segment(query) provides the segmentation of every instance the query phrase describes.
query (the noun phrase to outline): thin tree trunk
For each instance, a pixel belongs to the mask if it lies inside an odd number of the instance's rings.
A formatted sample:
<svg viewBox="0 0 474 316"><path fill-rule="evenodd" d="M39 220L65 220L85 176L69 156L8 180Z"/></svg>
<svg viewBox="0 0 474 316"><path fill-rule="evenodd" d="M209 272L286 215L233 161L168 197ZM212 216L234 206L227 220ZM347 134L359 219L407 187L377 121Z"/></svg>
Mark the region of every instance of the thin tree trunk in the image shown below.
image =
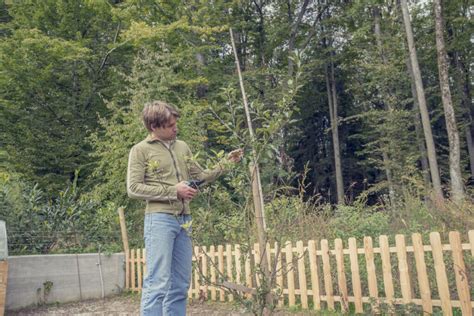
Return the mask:
<svg viewBox="0 0 474 316"><path fill-rule="evenodd" d="M422 135L422 126L420 122L420 114L419 105L416 96L416 88L414 82L414 78L411 65L410 58L406 59L408 73L411 79L411 87L413 98L414 122L416 136L420 153L420 161L422 169L422 173L425 185L428 190L431 188L431 183L429 167L429 163L427 159L427 154L426 149L425 142Z"/></svg>
<svg viewBox="0 0 474 316"><path fill-rule="evenodd" d="M259 244L260 260L260 266L263 276L261 283L270 282L270 272L268 267L266 249L266 244L268 240L266 228L264 203L262 186L258 164L258 155L254 145L252 145L252 161L250 166L252 185L252 191L257 228L257 232ZM234 54L236 67L245 110L249 134L252 144L255 143L255 138L246 95L239 61L232 29L230 31L231 42ZM272 294L268 292L265 299L264 312L265 316L270 314L269 308L274 304ZM272 288L272 285L267 283L268 288Z"/></svg>
<svg viewBox="0 0 474 316"><path fill-rule="evenodd" d="M471 179L473 179L474 181L474 148L472 132L471 130L473 124L471 120L470 126L467 127L465 133L466 131L466 138L470 163Z"/></svg>
<svg viewBox="0 0 474 316"><path fill-rule="evenodd" d="M439 78L442 98L449 143L449 160L451 184L451 189L452 199L456 202L461 202L464 198L464 193L463 182L460 163L460 145L459 136L454 109L452 103L451 93L449 85L449 81L447 57L444 39L444 30L443 19L441 9L441 4L440 0L434 0L436 39L436 44L438 60Z"/></svg>
<svg viewBox="0 0 474 316"><path fill-rule="evenodd" d="M419 117L420 117L418 107L417 101L415 101L413 106L417 108L415 117L414 121L416 137L417 137L418 146L420 154L420 160L422 172L423 179L425 186L425 188L429 190L431 187L429 164L427 157L427 153L425 144L422 133L423 133L422 128Z"/></svg>
<svg viewBox="0 0 474 316"><path fill-rule="evenodd" d="M374 9L374 31L377 45L380 55L383 64L386 65L388 62L383 49L381 30L380 23L380 10L377 6ZM390 158L386 150L382 144L381 152L382 151L383 162L389 188L390 203L393 203L395 198L395 193L393 184L393 180L392 171L389 165ZM383 105L389 116L391 115L391 107L389 103L383 101ZM386 91L381 91L383 95L384 100L388 94L384 92Z"/></svg>
<svg viewBox="0 0 474 316"><path fill-rule="evenodd" d="M296 20L293 24L293 20L291 12L291 5L288 1L289 13L289 17L288 15L289 22L291 26L288 47L288 74L290 78L293 75L294 69L293 61L291 55L295 48L296 38L299 27L301 24L304 15L307 9L308 3L309 5L309 0L304 0L304 1L298 15Z"/></svg>
<svg viewBox="0 0 474 316"><path fill-rule="evenodd" d="M373 13L374 11L374 31L377 45L380 55L382 61L385 66L388 62L384 52L383 47L381 32L380 19L381 21L380 9L379 7L375 7Z"/></svg>
<svg viewBox="0 0 474 316"><path fill-rule="evenodd" d="M197 69L197 74L202 75L203 73L202 69L205 67L206 63L204 55L199 52L195 55L198 66ZM201 99L205 98L207 94L208 90L208 85L202 83L197 85L196 92L198 98Z"/></svg>
<svg viewBox="0 0 474 316"><path fill-rule="evenodd" d="M264 66L265 64L265 55L264 48L266 37L265 31L264 16L263 7L264 5L263 1L256 2L258 0L254 0L253 2L256 8L257 13L259 17L259 21L257 27L258 36L257 47L257 67L260 66Z"/></svg>
<svg viewBox="0 0 474 316"><path fill-rule="evenodd" d="M332 127L333 139L334 155L336 171L336 179L338 204L345 204L344 193L344 185L342 171L342 167L340 153L340 148L338 128L338 103L336 85L335 77L334 72L334 64L332 59L331 62L331 76L333 107L333 118Z"/></svg>
<svg viewBox="0 0 474 316"><path fill-rule="evenodd" d="M439 171L436 154L435 146L433 138L430 119L425 97L424 89L417 57L413 34L406 0L400 0L401 9L403 18L403 22L405 29L409 50L409 54L416 90L416 95L419 105L426 145L431 177L433 186L433 189L437 199L442 200L443 196Z"/></svg>
<svg viewBox="0 0 474 316"><path fill-rule="evenodd" d="M474 108L472 104L472 100L470 86L469 69L462 63L460 54L456 54L456 66L460 75L458 79L459 79L459 85L462 91L462 104L464 109L464 113L465 118L468 123L465 132L470 165L471 177L474 181L474 146L473 142L474 128Z"/></svg>
<svg viewBox="0 0 474 316"><path fill-rule="evenodd" d="M333 144L334 162L336 179L336 186L337 200L338 204L344 204L344 192L342 172L341 162L340 155L340 150L338 130L338 123L337 100L337 95L334 74L334 67L333 62L331 59L330 71L330 75L327 64L325 73L329 107L331 127L332 136Z"/></svg>

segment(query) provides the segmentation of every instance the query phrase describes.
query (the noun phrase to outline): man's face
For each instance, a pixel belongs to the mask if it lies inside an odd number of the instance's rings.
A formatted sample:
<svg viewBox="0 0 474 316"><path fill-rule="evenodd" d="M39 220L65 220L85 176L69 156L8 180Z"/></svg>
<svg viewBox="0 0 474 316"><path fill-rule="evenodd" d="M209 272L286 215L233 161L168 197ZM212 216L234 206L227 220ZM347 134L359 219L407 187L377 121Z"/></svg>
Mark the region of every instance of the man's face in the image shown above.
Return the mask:
<svg viewBox="0 0 474 316"><path fill-rule="evenodd" d="M173 116L168 123L158 128L152 128L154 137L158 138L159 140L166 141L174 140L176 138L178 129L177 128L177 119Z"/></svg>

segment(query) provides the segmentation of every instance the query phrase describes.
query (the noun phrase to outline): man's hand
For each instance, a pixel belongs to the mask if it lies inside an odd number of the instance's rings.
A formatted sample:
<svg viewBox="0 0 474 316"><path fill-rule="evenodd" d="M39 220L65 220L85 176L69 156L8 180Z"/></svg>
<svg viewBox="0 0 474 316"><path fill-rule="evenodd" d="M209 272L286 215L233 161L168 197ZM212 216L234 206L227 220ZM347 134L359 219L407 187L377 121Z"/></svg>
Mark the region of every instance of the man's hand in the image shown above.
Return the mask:
<svg viewBox="0 0 474 316"><path fill-rule="evenodd" d="M233 162L235 163L240 162L241 158L242 159L244 151L243 149L236 149L232 151L228 154L228 160Z"/></svg>
<svg viewBox="0 0 474 316"><path fill-rule="evenodd" d="M186 181L179 182L181 183L176 184L177 191L177 195L179 199L191 200L195 196L198 191L195 189L194 189L187 185Z"/></svg>

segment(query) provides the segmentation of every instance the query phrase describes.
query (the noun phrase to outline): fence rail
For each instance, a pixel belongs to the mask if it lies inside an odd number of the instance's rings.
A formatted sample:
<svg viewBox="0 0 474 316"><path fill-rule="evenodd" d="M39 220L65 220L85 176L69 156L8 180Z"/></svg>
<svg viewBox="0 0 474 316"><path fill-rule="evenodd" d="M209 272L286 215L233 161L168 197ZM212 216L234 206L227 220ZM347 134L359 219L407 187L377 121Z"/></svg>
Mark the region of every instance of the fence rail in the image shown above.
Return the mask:
<svg viewBox="0 0 474 316"><path fill-rule="evenodd" d="M356 314L364 312L364 308L369 306L376 311L384 304L388 306L411 304L417 305L426 313L433 314L433 307L440 307L444 315L452 315L452 307L460 308L463 315L472 315L474 304L471 298L473 288L471 270L474 264L474 229L467 233L466 242L462 242L461 233L454 231L450 232L448 243L442 244L440 234L432 231L429 236L429 243L424 244L420 234L412 234L409 246L404 235L396 235L394 245L389 245L389 237L385 235L379 236L377 247L370 236L358 242L355 238L349 238L345 249L343 239L335 239L331 246L326 238L318 242L310 239L305 245L303 241L287 242L283 246L267 244L265 253L271 271L275 271L276 284L281 293L278 304L292 306L300 304L303 309L335 309L336 302L342 311L347 311L350 303L354 304ZM191 286L188 293L189 298L210 298L211 300L232 301L234 296L216 285L224 280L250 288L258 287L258 281L255 277L255 269L261 258L257 243L252 250L244 251L242 245L226 245L205 247L194 246L194 266ZM126 252L126 288L135 291L141 291L143 277L146 272L146 249L133 249Z"/></svg>

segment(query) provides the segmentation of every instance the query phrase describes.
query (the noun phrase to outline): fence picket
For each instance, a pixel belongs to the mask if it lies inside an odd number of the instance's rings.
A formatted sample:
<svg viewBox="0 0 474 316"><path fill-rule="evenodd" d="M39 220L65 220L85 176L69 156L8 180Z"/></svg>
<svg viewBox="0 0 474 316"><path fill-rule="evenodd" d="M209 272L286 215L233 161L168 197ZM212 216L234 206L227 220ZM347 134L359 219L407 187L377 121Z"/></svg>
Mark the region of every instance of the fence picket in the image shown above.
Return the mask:
<svg viewBox="0 0 474 316"><path fill-rule="evenodd" d="M379 243L381 255L382 263L383 278L384 288L386 299L389 306L393 306L394 291L391 266L390 253L388 238L386 235L380 235L379 238Z"/></svg>
<svg viewBox="0 0 474 316"><path fill-rule="evenodd" d="M470 293L467 273L463 257L462 247L461 240L459 232L451 231L449 234L449 239L452 249L452 253L454 268L457 291L461 305L462 315L472 315L472 309L470 299Z"/></svg>
<svg viewBox="0 0 474 316"><path fill-rule="evenodd" d="M261 257L259 245L258 243L255 243L253 249L254 257L254 261L255 267L260 267L262 257L261 259ZM260 268L256 270L259 271L258 275L256 275L255 279L257 287L260 287L261 285L261 278L263 277L261 271L263 270Z"/></svg>
<svg viewBox="0 0 474 316"><path fill-rule="evenodd" d="M235 253L235 257L236 273L236 277L235 281L238 285L239 284L241 283L242 269L241 262L241 258L240 245L238 244L237 243L234 247Z"/></svg>
<svg viewBox="0 0 474 316"><path fill-rule="evenodd" d="M132 250L126 249L125 252L125 286L128 290L130 287L130 251Z"/></svg>
<svg viewBox="0 0 474 316"><path fill-rule="evenodd" d="M314 240L308 240L308 249L310 266L311 280L313 298L314 310L321 310L320 297L319 282L317 254L316 243Z"/></svg>
<svg viewBox="0 0 474 316"><path fill-rule="evenodd" d="M230 282L234 281L233 280L232 261L232 247L230 244L226 244L226 250L225 254L226 260L226 264L227 280ZM233 300L233 296L230 292L228 295L228 299L231 303Z"/></svg>
<svg viewBox="0 0 474 316"><path fill-rule="evenodd" d="M216 299L216 287L215 285L217 280L216 275L216 265L215 254L216 256L215 250L215 246L211 244L209 251L210 270L211 280L211 284L210 288L211 294L211 300L215 301Z"/></svg>
<svg viewBox="0 0 474 316"><path fill-rule="evenodd" d="M345 273L344 263L343 246L342 240L338 238L339 239L335 239L335 253L337 269L338 283L339 294L341 298L340 302L341 306L341 310L344 312L348 310L348 296L347 283Z"/></svg>
<svg viewBox="0 0 474 316"><path fill-rule="evenodd" d="M415 232L412 236L412 242L414 249L414 253L419 287L420 291L420 295L422 300L423 313L432 314L433 312L431 297L431 294L428 277L424 256L423 245L421 235Z"/></svg>
<svg viewBox="0 0 474 316"><path fill-rule="evenodd" d="M296 245L297 246L298 258L298 280L300 291L301 305L303 309L308 309L307 285L306 275L305 262L305 253L303 243L303 241L298 241Z"/></svg>
<svg viewBox="0 0 474 316"><path fill-rule="evenodd" d="M355 305L355 313L363 313L362 297L362 293L360 277L359 271L358 260L357 247L357 243L355 238L349 238L348 243L349 241L349 251L351 267L353 289Z"/></svg>
<svg viewBox="0 0 474 316"><path fill-rule="evenodd" d="M142 262L141 249L137 249L137 259L136 257L137 263L137 288L140 289L142 288Z"/></svg>
<svg viewBox="0 0 474 316"><path fill-rule="evenodd" d="M333 289L331 272L330 263L329 251L328 242L326 239L322 239L324 240L321 240L321 247L323 266L323 272L325 288L326 300L328 307L329 310L334 310L334 302Z"/></svg>
<svg viewBox="0 0 474 316"><path fill-rule="evenodd" d="M295 306L296 301L295 296L294 268L293 261L293 252L292 245L291 241L287 241L285 244L286 272L288 291L288 297L289 305L290 307Z"/></svg>
<svg viewBox="0 0 474 316"><path fill-rule="evenodd" d="M223 252L224 247L222 245L218 245L218 270L219 274L218 275L219 279L222 279L224 275L224 250ZM225 301L225 293L223 289L221 288L219 288L219 299L221 302Z"/></svg>
<svg viewBox="0 0 474 316"><path fill-rule="evenodd" d="M131 252L130 261L131 259L131 287L132 291L136 291L137 290L136 285L136 281L135 276L136 278L135 263L135 249L132 249Z"/></svg>
<svg viewBox="0 0 474 316"><path fill-rule="evenodd" d="M249 251L247 255L245 257L245 263L244 267L245 277L247 287L251 288L253 287L252 276L251 261L252 251L250 248ZM252 294L247 294L247 297L250 297L251 295Z"/></svg>
<svg viewBox="0 0 474 316"><path fill-rule="evenodd" d="M1 260L0 263L0 315L3 316L5 313L6 315L5 311L7 296L8 276L9 264L8 260ZM125 247L125 251L129 250Z"/></svg>
<svg viewBox="0 0 474 316"><path fill-rule="evenodd" d="M204 281L203 287L202 289L202 293L199 294L203 300L207 299L208 295L208 286L207 284L209 283L208 276L208 270L207 268L208 264L207 249L206 245L201 247L202 253L202 259L201 264L202 262L201 271Z"/></svg>
<svg viewBox="0 0 474 316"><path fill-rule="evenodd" d="M430 235L430 243L431 243L435 269L438 291L440 296L443 313L445 315L452 315L452 308L450 299L450 295L448 281L443 257L441 240L440 238L440 234L436 232L432 232Z"/></svg>
<svg viewBox="0 0 474 316"><path fill-rule="evenodd" d="M194 273L194 278L195 288L194 295L195 293L195 298L199 299L200 289L201 291L200 284L200 273L198 272L199 273ZM199 271L200 255L200 248L197 246L195 246L194 249L194 253L195 261L196 263L194 267L195 271Z"/></svg>
<svg viewBox="0 0 474 316"><path fill-rule="evenodd" d="M377 284L376 269L374 259L374 253L372 239L371 237L364 237L364 247L366 266L367 272L367 276L369 291L369 297L373 300L375 300L373 308L375 313L378 311L378 291Z"/></svg>
<svg viewBox="0 0 474 316"><path fill-rule="evenodd" d="M188 299L192 299L193 289L193 281L191 277L190 284L187 295L188 295Z"/></svg>
<svg viewBox="0 0 474 316"><path fill-rule="evenodd" d="M398 261L398 265L400 277L400 283L402 296L404 305L411 303L412 296L411 287L410 277L408 267L406 247L405 240L405 236L398 233L395 237L396 245L396 249Z"/></svg>
<svg viewBox="0 0 474 316"><path fill-rule="evenodd" d="M283 250L277 242L275 242L275 260L277 260L276 271L275 270L276 276L276 282L278 286L281 291L281 294L278 300L278 305L279 307L283 306L284 302L284 298L283 291L284 287L283 268L282 260L283 254Z"/></svg>

